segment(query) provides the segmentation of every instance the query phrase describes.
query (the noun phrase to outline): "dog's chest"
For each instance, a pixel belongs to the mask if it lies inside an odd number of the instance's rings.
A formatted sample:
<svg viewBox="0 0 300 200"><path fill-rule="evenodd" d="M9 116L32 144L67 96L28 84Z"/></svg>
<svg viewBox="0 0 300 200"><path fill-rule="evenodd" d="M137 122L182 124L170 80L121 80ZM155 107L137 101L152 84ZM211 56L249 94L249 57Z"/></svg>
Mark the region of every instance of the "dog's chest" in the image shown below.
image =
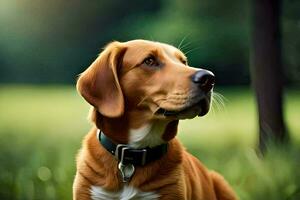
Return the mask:
<svg viewBox="0 0 300 200"><path fill-rule="evenodd" d="M90 193L91 191L91 199L94 200L141 200L139 199L148 200L155 200L159 198L159 196L157 193L153 192L143 192L133 187L129 186L124 186L122 190L115 192L111 192L106 190L101 187L95 186L91 186Z"/></svg>

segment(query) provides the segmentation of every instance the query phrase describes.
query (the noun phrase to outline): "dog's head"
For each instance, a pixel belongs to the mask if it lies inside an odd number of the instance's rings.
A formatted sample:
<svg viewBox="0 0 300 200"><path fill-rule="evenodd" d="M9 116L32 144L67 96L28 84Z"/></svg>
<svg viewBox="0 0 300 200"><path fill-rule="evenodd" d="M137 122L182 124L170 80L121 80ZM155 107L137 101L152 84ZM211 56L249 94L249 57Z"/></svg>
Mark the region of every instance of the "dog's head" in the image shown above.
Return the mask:
<svg viewBox="0 0 300 200"><path fill-rule="evenodd" d="M141 40L134 40L125 43L115 42L110 43L86 71L81 74L77 84L77 88L81 95L103 116L110 118L116 118L126 115L128 118L136 121L167 120L171 121L181 119L192 118L198 115L201 116L206 114L210 107L211 95L214 84L214 75L208 70L194 68L189 66L185 55L178 49L170 45L156 42Z"/></svg>

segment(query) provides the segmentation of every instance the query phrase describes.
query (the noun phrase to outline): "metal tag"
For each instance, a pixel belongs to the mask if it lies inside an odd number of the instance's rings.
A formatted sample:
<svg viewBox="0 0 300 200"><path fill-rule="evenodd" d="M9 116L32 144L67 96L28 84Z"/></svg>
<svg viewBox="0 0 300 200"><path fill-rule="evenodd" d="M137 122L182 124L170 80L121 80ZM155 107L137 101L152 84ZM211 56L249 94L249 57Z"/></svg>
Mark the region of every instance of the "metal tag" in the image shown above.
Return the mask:
<svg viewBox="0 0 300 200"><path fill-rule="evenodd" d="M129 182L135 171L135 169L134 165L130 164L125 165L120 162L118 165L118 168L122 177L123 182L126 183L124 182Z"/></svg>

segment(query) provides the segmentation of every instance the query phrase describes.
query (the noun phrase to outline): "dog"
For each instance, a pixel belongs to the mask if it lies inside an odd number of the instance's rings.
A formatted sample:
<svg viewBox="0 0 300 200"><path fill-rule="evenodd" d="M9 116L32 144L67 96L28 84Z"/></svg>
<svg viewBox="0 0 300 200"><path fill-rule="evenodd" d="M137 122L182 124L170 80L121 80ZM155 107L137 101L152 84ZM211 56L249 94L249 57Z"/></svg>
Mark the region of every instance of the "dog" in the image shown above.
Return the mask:
<svg viewBox="0 0 300 200"><path fill-rule="evenodd" d="M92 106L90 114L90 118L94 126L83 140L83 146L77 155L77 170L73 186L73 199L78 200L143 199L181 200L233 200L237 199L233 190L220 174L209 170L193 156L187 152L176 137L178 121L204 115L209 111L213 87L216 79L211 71L188 66L187 58L179 49L167 44L144 40L134 40L126 42L110 42L98 57L79 77L77 83L77 89L81 96Z"/></svg>

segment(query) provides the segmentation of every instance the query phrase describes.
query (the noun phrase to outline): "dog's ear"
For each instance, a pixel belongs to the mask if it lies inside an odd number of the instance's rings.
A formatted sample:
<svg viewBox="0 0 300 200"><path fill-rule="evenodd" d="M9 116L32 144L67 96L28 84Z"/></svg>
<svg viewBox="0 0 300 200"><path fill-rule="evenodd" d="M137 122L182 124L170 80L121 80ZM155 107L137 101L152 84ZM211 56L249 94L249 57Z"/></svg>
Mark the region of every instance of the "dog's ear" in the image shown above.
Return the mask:
<svg viewBox="0 0 300 200"><path fill-rule="evenodd" d="M126 50L126 47L122 46L122 43L116 42L111 42L105 49L91 65L91 66L82 73L79 78L77 82L77 89L87 102L94 106L102 115L108 117L113 118L121 116L124 112L124 99L120 85L118 77L118 67L120 67L124 54Z"/></svg>

